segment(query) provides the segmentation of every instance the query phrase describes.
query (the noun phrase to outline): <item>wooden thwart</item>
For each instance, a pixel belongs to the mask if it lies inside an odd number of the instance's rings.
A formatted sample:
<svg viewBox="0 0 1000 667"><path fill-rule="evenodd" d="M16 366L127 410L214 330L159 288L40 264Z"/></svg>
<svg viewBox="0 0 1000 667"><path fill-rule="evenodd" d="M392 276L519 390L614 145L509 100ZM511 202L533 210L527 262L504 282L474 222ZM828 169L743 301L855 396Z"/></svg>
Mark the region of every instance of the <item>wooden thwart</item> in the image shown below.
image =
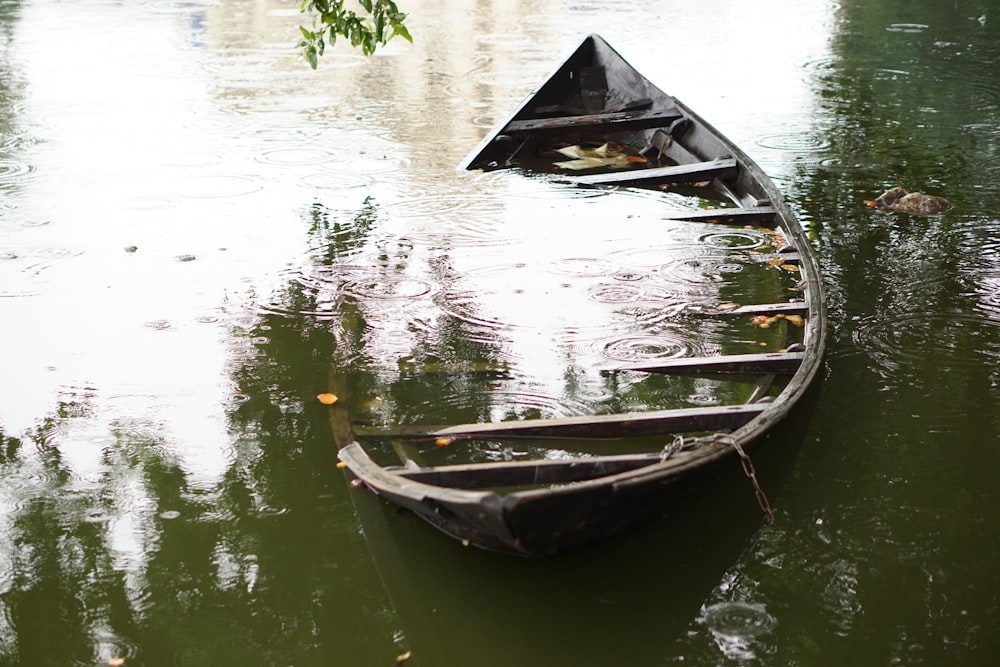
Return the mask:
<svg viewBox="0 0 1000 667"><path fill-rule="evenodd" d="M526 420L441 426L400 426L390 429L355 426L355 434L359 436L409 438L454 437L459 438L559 438L602 439L689 432L716 431L739 428L765 409L764 405L731 405L699 408L686 408L633 413Z"/></svg>
<svg viewBox="0 0 1000 667"><path fill-rule="evenodd" d="M529 460L453 465L415 469L389 469L394 473L411 480L434 485L473 489L507 486L525 486L570 483L625 472L658 462L662 459L658 453L611 456L590 459L584 458L563 460Z"/></svg>
<svg viewBox="0 0 1000 667"><path fill-rule="evenodd" d="M773 226L777 212L774 207L749 207L746 208L704 209L689 211L681 211L671 212L664 218L670 220L677 220L714 223L728 223L740 225L751 224Z"/></svg>
<svg viewBox="0 0 1000 667"><path fill-rule="evenodd" d="M592 114L512 121L503 129L506 134L528 133L542 131L587 129L598 127L606 127L615 131L626 129L631 130L657 127L682 116L677 109L659 109L651 111L630 111Z"/></svg>
<svg viewBox="0 0 1000 667"><path fill-rule="evenodd" d="M588 109L581 106L573 106L564 104L539 106L534 109L535 115L541 117L547 116L552 117L564 117L618 113L648 109L654 105L650 97L626 101L614 107L606 107L600 110ZM599 91L603 104L606 102L602 99L606 93L606 89Z"/></svg>
<svg viewBox="0 0 1000 667"><path fill-rule="evenodd" d="M621 371L625 370L661 373L699 375L723 373L740 374L770 373L777 374L793 374L804 360L804 352L777 352L775 353L728 355L711 357L683 357L658 360L605 369L609 371Z"/></svg>
<svg viewBox="0 0 1000 667"><path fill-rule="evenodd" d="M809 305L804 301L745 305L733 309L716 311L711 314L738 315L756 315L761 314L768 315L772 315L780 313L785 314L795 314L803 316L807 315L809 311Z"/></svg>
<svg viewBox="0 0 1000 667"><path fill-rule="evenodd" d="M619 185L636 183L651 184L662 182L678 183L700 181L707 181L717 178L724 180L735 178L737 173L737 162L735 158L726 158L710 161L664 167L660 167L578 176L566 180L579 185Z"/></svg>

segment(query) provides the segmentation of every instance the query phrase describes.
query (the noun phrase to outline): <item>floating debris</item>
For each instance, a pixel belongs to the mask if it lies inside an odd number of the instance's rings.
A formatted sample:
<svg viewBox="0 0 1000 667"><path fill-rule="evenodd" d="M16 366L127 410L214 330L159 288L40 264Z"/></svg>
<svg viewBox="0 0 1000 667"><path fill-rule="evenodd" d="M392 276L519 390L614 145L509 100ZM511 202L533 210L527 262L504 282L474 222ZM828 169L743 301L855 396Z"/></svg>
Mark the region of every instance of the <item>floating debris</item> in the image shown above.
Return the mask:
<svg viewBox="0 0 1000 667"><path fill-rule="evenodd" d="M792 314L778 313L774 315L756 315L751 318L751 323L760 328L765 329L769 328L780 320L784 320L792 325L800 327L804 326L804 319L801 315Z"/></svg>
<svg viewBox="0 0 1000 667"><path fill-rule="evenodd" d="M865 200L868 206L878 209L913 215L933 215L942 213L952 207L951 203L942 197L916 192L911 193L902 187L894 187L884 193L874 200Z"/></svg>
<svg viewBox="0 0 1000 667"><path fill-rule="evenodd" d="M579 145L572 145L556 149L556 152L573 159L568 161L555 162L554 166L565 169L574 170L582 170L606 167L615 168L622 168L634 163L646 163L645 159L639 156L626 155L618 148L606 143L595 149L586 149Z"/></svg>

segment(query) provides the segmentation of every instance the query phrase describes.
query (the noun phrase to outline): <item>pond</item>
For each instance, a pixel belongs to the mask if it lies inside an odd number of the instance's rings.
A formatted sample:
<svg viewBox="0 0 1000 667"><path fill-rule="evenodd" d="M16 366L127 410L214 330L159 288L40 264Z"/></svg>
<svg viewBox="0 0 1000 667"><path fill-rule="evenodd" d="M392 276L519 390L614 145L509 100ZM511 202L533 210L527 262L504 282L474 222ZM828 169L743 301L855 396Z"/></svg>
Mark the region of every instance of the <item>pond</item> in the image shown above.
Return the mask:
<svg viewBox="0 0 1000 667"><path fill-rule="evenodd" d="M221 0L135 2L0 1L0 663L47 665L389 665L408 653L407 665L993 665L1000 654L1000 528L994 520L1000 457L1000 14L986 1L733 2L404 2L415 44L396 41L370 59L338 44L312 72L293 52L302 18L296 2ZM455 169L470 149L592 31L601 34L647 77L703 115L773 176L808 229L823 267L832 328L824 370L813 394L753 457L777 519L766 524L745 476L735 469L660 521L607 542L538 562L469 549L346 484L320 393L344 384L367 420L419 421L431 415L554 416L589 411L616 399L586 370L599 352L631 359L714 344L710 337L667 331L653 344L612 320L610 306L635 293L626 271L652 267L647 217L663 202L650 197L541 197L534 183ZM864 202L895 184L947 197L955 207L942 216L914 217L876 212ZM642 296L655 314L675 306L666 289ZM678 387L692 401L713 400L710 386ZM594 298L550 302L567 284ZM603 292L594 276L619 278L620 290Z"/></svg>

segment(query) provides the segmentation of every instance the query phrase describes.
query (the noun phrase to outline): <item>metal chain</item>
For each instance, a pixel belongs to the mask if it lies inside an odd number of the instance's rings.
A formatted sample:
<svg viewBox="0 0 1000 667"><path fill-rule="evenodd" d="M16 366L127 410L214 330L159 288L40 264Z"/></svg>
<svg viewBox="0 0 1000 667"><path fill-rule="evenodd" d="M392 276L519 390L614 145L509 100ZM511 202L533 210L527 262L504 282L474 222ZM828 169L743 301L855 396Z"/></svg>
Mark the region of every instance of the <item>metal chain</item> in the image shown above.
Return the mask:
<svg viewBox="0 0 1000 667"><path fill-rule="evenodd" d="M733 447L740 457L744 472L751 482L754 488L754 492L759 505L769 523L774 523L775 516L766 495L760 485L757 478L755 469L749 456L736 439L731 436L723 435L719 438L727 442Z"/></svg>
<svg viewBox="0 0 1000 667"><path fill-rule="evenodd" d="M666 461L681 450L696 447L701 443L719 441L732 446L740 457L743 470L752 483L756 499L768 522L773 524L775 516L768 500L757 478L754 466L749 456L735 438L728 434L718 433L711 436L686 440L683 436L678 435L660 451L660 462Z"/></svg>
<svg viewBox="0 0 1000 667"><path fill-rule="evenodd" d="M685 440L683 436L677 434L672 442L668 444L661 450L660 457L660 461L663 462L667 460L682 449L685 447Z"/></svg>

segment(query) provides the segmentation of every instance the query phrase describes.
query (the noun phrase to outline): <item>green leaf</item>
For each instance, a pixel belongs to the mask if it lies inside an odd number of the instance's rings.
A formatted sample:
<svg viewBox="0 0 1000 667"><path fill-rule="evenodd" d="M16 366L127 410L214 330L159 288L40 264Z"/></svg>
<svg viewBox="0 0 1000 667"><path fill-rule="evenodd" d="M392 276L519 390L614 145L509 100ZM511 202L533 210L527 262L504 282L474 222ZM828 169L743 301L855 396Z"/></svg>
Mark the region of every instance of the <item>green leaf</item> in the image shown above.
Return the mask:
<svg viewBox="0 0 1000 667"><path fill-rule="evenodd" d="M393 30L393 36L398 35L400 36L412 44L413 40L410 34L405 26L401 22L393 21L391 23Z"/></svg>
<svg viewBox="0 0 1000 667"><path fill-rule="evenodd" d="M356 0L365 14L360 15L344 8L345 0L301 0L300 12L312 15L314 23L324 26L321 30L316 31L300 26L304 40L298 44L298 48L313 68L317 67L318 58L323 55L327 40L331 47L339 36L348 39L353 47L358 48L366 55L372 55L379 46L385 45L389 40L398 35L412 43L412 38L404 24L406 14L400 12L394 0ZM387 32L387 25L392 30Z"/></svg>

